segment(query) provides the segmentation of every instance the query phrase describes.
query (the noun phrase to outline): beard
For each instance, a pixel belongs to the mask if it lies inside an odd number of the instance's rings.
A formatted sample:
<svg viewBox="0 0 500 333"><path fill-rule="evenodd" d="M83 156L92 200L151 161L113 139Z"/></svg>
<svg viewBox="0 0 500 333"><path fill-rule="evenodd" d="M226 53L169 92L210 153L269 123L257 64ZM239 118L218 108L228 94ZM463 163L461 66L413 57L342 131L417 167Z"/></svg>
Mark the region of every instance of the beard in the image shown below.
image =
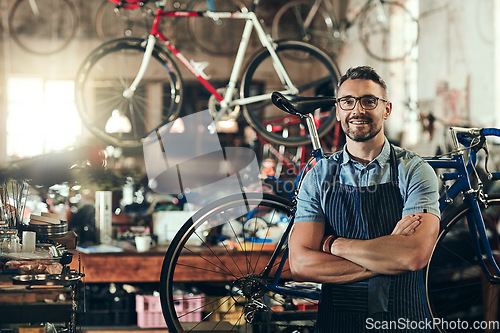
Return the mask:
<svg viewBox="0 0 500 333"><path fill-rule="evenodd" d="M342 128L346 136L352 140L356 142L364 142L368 141L376 136L382 130L382 126L376 127L371 119L364 117L353 117L345 120L341 122ZM349 126L350 121L355 119L368 121L369 130L365 132L357 133L351 130Z"/></svg>

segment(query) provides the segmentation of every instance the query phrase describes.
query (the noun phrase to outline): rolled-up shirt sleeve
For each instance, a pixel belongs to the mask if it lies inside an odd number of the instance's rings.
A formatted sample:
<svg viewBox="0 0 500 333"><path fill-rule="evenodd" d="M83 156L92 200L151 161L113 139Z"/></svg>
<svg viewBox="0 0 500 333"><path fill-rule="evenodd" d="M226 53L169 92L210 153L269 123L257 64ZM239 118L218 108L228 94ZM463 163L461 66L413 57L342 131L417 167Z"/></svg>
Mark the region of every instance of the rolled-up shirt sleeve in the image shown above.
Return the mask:
<svg viewBox="0 0 500 333"><path fill-rule="evenodd" d="M320 161L307 173L297 196L297 208L295 216L295 222L325 222L326 220L322 206L321 191L319 190L320 186L318 178L318 171L322 169L321 165L323 161Z"/></svg>
<svg viewBox="0 0 500 333"><path fill-rule="evenodd" d="M435 172L431 166L423 160L420 160L410 171L407 175L407 183L405 204L403 210L403 215L418 213L431 213L440 218L439 201L438 180Z"/></svg>

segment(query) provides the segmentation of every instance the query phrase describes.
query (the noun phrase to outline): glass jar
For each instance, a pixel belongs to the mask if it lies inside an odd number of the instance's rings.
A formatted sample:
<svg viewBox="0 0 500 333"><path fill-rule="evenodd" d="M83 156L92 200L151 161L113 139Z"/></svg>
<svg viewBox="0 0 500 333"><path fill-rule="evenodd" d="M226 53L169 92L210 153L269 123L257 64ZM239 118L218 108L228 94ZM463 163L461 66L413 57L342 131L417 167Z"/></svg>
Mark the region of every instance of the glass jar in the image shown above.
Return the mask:
<svg viewBox="0 0 500 333"><path fill-rule="evenodd" d="M20 249L20 243L18 235L18 231L15 229L6 229L4 230L0 230L1 252L4 253L14 253L19 251Z"/></svg>

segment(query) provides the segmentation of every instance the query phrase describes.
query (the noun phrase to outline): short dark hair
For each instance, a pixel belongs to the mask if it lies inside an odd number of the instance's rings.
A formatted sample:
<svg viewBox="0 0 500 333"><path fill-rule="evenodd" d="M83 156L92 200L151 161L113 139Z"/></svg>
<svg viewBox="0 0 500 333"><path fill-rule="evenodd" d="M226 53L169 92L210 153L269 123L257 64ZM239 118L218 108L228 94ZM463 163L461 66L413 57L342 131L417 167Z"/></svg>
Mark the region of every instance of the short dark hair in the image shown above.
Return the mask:
<svg viewBox="0 0 500 333"><path fill-rule="evenodd" d="M368 66L361 66L357 67L353 67L349 68L345 74L340 78L338 86L339 87L348 79L352 80L357 79L370 80L378 84L382 87L385 97L387 97L387 86L384 80L380 76L372 67Z"/></svg>

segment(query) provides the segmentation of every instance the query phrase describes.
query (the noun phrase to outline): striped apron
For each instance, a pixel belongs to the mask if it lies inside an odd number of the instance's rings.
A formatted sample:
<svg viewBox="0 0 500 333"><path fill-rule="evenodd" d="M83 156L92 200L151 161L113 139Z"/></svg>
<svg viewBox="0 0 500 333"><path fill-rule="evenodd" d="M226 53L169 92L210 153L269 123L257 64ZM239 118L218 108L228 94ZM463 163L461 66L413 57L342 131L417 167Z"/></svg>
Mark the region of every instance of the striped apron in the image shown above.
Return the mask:
<svg viewBox="0 0 500 333"><path fill-rule="evenodd" d="M423 325L431 319L427 307L423 274L423 270L397 275L382 275L362 281L348 284L323 284L315 332L320 333L377 332L431 332ZM359 187L340 184L339 179L341 153L331 171L334 181L325 188L327 199L325 212L328 222L326 232L345 238L356 239L371 239L391 234L395 226L402 216L403 203L398 182L397 164L393 147L391 145L390 168L391 179L389 183L365 187Z"/></svg>

